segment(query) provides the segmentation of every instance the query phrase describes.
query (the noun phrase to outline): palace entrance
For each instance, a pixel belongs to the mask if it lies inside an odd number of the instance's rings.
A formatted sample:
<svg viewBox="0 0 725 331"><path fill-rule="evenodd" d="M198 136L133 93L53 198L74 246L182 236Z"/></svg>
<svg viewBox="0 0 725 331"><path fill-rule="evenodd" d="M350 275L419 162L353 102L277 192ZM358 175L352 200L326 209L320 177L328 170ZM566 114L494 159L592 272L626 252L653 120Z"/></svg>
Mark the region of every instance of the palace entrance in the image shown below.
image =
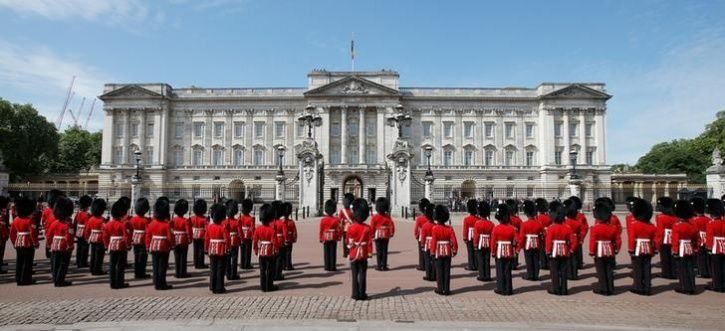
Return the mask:
<svg viewBox="0 0 725 331"><path fill-rule="evenodd" d="M475 196L475 191L476 185L474 181L472 180L467 180L462 183L461 190L461 198L474 198Z"/></svg>
<svg viewBox="0 0 725 331"><path fill-rule="evenodd" d="M233 180L229 185L229 198L235 200L239 202L243 200L246 196L246 192L244 182L240 180Z"/></svg>
<svg viewBox="0 0 725 331"><path fill-rule="evenodd" d="M356 198L362 197L362 192L363 186L362 182L360 178L356 176L350 176L343 181L343 194L350 193Z"/></svg>

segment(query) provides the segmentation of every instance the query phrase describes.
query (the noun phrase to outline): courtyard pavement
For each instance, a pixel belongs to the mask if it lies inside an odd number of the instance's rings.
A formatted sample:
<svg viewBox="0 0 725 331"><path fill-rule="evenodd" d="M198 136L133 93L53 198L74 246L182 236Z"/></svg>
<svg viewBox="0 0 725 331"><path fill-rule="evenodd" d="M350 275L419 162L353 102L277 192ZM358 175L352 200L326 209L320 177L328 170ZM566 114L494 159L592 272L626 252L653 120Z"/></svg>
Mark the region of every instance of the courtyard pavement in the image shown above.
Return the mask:
<svg viewBox="0 0 725 331"><path fill-rule="evenodd" d="M199 329L271 330L294 328L315 330L460 329L725 329L725 295L704 290L707 280L698 278L698 294L691 297L673 292L676 281L657 278L653 280L654 296L642 297L628 292L631 282L628 256L620 253L615 285L617 294L606 298L590 292L596 280L591 258L585 257L585 269L580 271L580 280L569 282L571 296L555 297L546 293L549 283L548 271L542 271L542 281L533 282L520 279L524 268L514 271L514 296L504 297L492 293L496 282L481 283L475 279L476 274L463 269L467 257L464 247L454 259L451 288L454 294L444 298L433 293L435 284L422 280L422 272L416 270L417 254L412 233L412 220L398 220L396 236L390 243L390 271L380 272L370 268L368 272L368 293L373 300L358 302L350 299L350 271L338 248L338 272L325 272L322 267L322 248L317 239L317 218L298 221L299 239L293 251L295 270L286 272L286 280L277 283L281 291L263 294L259 289L258 270L241 272L241 280L227 282L227 294L213 295L208 289L208 270L190 269L192 278L174 279L171 269L168 280L175 288L169 291L155 291L150 280L132 280L132 269L125 273L132 287L121 290L110 290L107 276L91 276L87 270L77 270L73 266L68 277L75 285L65 288L53 288L48 271L48 263L40 249L35 286L17 287L13 280L14 252L8 244L6 258L11 272L0 276L0 329L135 329L174 330ZM454 225L459 236L461 215L455 215ZM657 277L660 268L656 267L652 270Z"/></svg>

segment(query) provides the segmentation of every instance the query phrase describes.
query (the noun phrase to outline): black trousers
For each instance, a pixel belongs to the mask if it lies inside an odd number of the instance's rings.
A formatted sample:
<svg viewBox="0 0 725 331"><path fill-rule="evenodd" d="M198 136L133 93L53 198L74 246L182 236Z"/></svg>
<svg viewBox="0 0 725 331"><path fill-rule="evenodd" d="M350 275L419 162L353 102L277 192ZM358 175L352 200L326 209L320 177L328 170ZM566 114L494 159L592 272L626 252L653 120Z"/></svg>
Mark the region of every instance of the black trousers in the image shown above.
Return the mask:
<svg viewBox="0 0 725 331"><path fill-rule="evenodd" d="M477 269L477 265L475 257L474 246L473 241L469 241L471 240L465 242L467 250L467 269L470 270L475 270Z"/></svg>
<svg viewBox="0 0 725 331"><path fill-rule="evenodd" d="M194 267L198 269L204 268L205 266L204 261L205 263L204 250L204 240L202 239L194 239L193 242L193 255Z"/></svg>
<svg viewBox="0 0 725 331"><path fill-rule="evenodd" d="M28 285L32 284L33 265L34 261L35 248L32 247L28 248L16 248L16 270L15 277L17 285Z"/></svg>
<svg viewBox="0 0 725 331"><path fill-rule="evenodd" d="M686 293L693 294L695 293L695 271L694 269L696 261L696 256L692 256L682 257L677 257L674 259L677 266L679 285L679 290Z"/></svg>
<svg viewBox="0 0 725 331"><path fill-rule="evenodd" d="M425 252L421 249L420 244L421 243L416 242L416 246L418 251L418 264L419 262L418 269L421 270L425 270Z"/></svg>
<svg viewBox="0 0 725 331"><path fill-rule="evenodd" d="M437 289L438 293L445 294L450 294L450 284L451 262L451 256L448 257L440 257L435 259L435 263L437 279Z"/></svg>
<svg viewBox="0 0 725 331"><path fill-rule="evenodd" d="M720 254L716 255L710 255L711 266L712 286L713 290L722 292L725 291L725 255Z"/></svg>
<svg viewBox="0 0 725 331"><path fill-rule="evenodd" d="M169 252L153 252L152 255L153 282L155 289L159 290L164 289L168 287L166 276L168 268Z"/></svg>
<svg viewBox="0 0 725 331"><path fill-rule="evenodd" d="M347 240L347 232L343 232L342 236L343 248L343 257L348 257L349 253L349 248L347 245L348 241Z"/></svg>
<svg viewBox="0 0 725 331"><path fill-rule="evenodd" d="M238 270L239 250L239 246L230 246L229 251L226 255L226 275L227 279L231 280L235 280L239 278Z"/></svg>
<svg viewBox="0 0 725 331"><path fill-rule="evenodd" d="M531 280L539 280L540 268L540 259L541 249L530 249L528 250L524 250L525 259L526 265L526 279Z"/></svg>
<svg viewBox="0 0 725 331"><path fill-rule="evenodd" d="M189 276L187 270L188 250L188 245L178 245L173 248L174 252L175 272L175 278L181 278Z"/></svg>
<svg viewBox="0 0 725 331"><path fill-rule="evenodd" d="M552 291L554 294L563 295L568 295L568 270L571 264L571 257L550 257L549 260L550 276L551 274Z"/></svg>
<svg viewBox="0 0 725 331"><path fill-rule="evenodd" d="M252 254L252 240L242 240L241 247L240 246L241 254L241 261L240 265L241 269L253 269L251 260Z"/></svg>
<svg viewBox="0 0 725 331"><path fill-rule="evenodd" d="M293 243L289 243L286 247L285 254L283 262L284 266L284 270L292 270L294 269L292 261L292 259Z"/></svg>
<svg viewBox="0 0 725 331"><path fill-rule="evenodd" d="M583 269L583 246L580 242L585 238L578 238L579 244L577 247L576 252L576 265L577 269Z"/></svg>
<svg viewBox="0 0 725 331"><path fill-rule="evenodd" d="M376 255L377 269L387 268L389 239L378 239L374 241L376 251Z"/></svg>
<svg viewBox="0 0 725 331"><path fill-rule="evenodd" d="M363 299L367 296L366 293L366 274L368 266L368 262L366 258L361 260L353 261L351 262L352 282L352 298L356 300Z"/></svg>
<svg viewBox="0 0 725 331"><path fill-rule="evenodd" d="M52 278L55 286L61 286L65 281L68 269L70 263L71 251L56 251L51 253L51 263L53 267L52 270Z"/></svg>
<svg viewBox="0 0 725 331"><path fill-rule="evenodd" d="M601 258L594 258L594 262L598 280L599 286L598 291L604 294L610 295L614 293L614 267L615 257L603 257Z"/></svg>
<svg viewBox="0 0 725 331"><path fill-rule="evenodd" d="M82 237L77 237L77 241L76 246L77 244L76 257L76 266L79 268L84 268L89 266L88 260L89 254L89 245L87 241Z"/></svg>
<svg viewBox="0 0 725 331"><path fill-rule="evenodd" d="M633 282L633 291L643 294L651 295L651 256L632 256Z"/></svg>
<svg viewBox="0 0 725 331"><path fill-rule="evenodd" d="M710 270L711 264L710 259L710 255L705 247L700 247L697 257L697 267L698 275L703 278L710 278L711 273Z"/></svg>
<svg viewBox="0 0 725 331"><path fill-rule="evenodd" d="M490 249L485 248L487 249L475 250L475 253L477 262L478 276L479 280L487 281L491 280L490 263Z"/></svg>
<svg viewBox="0 0 725 331"><path fill-rule="evenodd" d="M274 288L275 268L276 260L276 256L269 257L259 257L260 282L261 290L264 292L272 291Z"/></svg>
<svg viewBox="0 0 725 331"><path fill-rule="evenodd" d="M134 259L134 276L138 279L146 277L146 272L148 256L145 245L133 245Z"/></svg>
<svg viewBox="0 0 725 331"><path fill-rule="evenodd" d="M325 241L323 244L323 252L324 266L324 270L329 271L336 271L336 255L337 241Z"/></svg>
<svg viewBox="0 0 725 331"><path fill-rule="evenodd" d="M424 252L424 256L425 260L424 262L425 272L425 279L430 281L434 281L436 280L436 276L434 268L434 257L429 253L431 252Z"/></svg>
<svg viewBox="0 0 725 331"><path fill-rule="evenodd" d="M672 255L672 249L671 245L663 245L660 249L661 273L663 278L670 279L674 279L675 277L673 256Z"/></svg>
<svg viewBox="0 0 725 331"><path fill-rule="evenodd" d="M226 261L226 256L210 256L210 290L214 293L223 293L225 290L225 286L224 282Z"/></svg>
<svg viewBox="0 0 725 331"><path fill-rule="evenodd" d="M284 278L283 276L284 258L286 254L287 246L282 246L279 251L277 255L275 257L274 276L274 280L283 280Z"/></svg>
<svg viewBox="0 0 725 331"><path fill-rule="evenodd" d="M567 276L569 280L577 280L578 278L578 269L577 265L578 257L578 250L574 252L568 257L567 274Z"/></svg>
<svg viewBox="0 0 725 331"><path fill-rule="evenodd" d="M102 243L95 244L91 242L90 247L90 270L92 275L103 275L103 263L105 255L105 249Z"/></svg>
<svg viewBox="0 0 725 331"><path fill-rule="evenodd" d="M541 250L539 255L540 259L540 269L547 270L549 270L549 257Z"/></svg>
<svg viewBox="0 0 725 331"><path fill-rule="evenodd" d="M4 258L6 245L8 240L6 239L4 240L0 240L0 270L1 272L4 262Z"/></svg>
<svg viewBox="0 0 725 331"><path fill-rule="evenodd" d="M111 251L109 254L109 273L110 287L113 289L117 289L122 288L125 282L125 271L127 260L127 251Z"/></svg>
<svg viewBox="0 0 725 331"><path fill-rule="evenodd" d="M497 282L496 292L500 294L509 295L513 294L512 281L512 273L514 262L513 258L496 258L496 284Z"/></svg>

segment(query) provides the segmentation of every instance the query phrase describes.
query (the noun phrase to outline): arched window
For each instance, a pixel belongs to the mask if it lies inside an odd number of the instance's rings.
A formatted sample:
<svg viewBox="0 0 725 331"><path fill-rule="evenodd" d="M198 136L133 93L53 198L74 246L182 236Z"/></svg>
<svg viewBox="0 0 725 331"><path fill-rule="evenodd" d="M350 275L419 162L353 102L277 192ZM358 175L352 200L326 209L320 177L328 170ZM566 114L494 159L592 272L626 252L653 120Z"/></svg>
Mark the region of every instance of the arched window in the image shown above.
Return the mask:
<svg viewBox="0 0 725 331"><path fill-rule="evenodd" d="M453 165L454 153L454 147L450 145L448 145L443 147L443 165L445 166L449 166Z"/></svg>
<svg viewBox="0 0 725 331"><path fill-rule="evenodd" d="M491 166L495 165L495 157L496 149L495 147L491 145L487 145L484 149L484 165L487 166Z"/></svg>
<svg viewBox="0 0 725 331"><path fill-rule="evenodd" d="M233 165L237 167L244 165L244 147L240 145L234 145L233 148Z"/></svg>
<svg viewBox="0 0 725 331"><path fill-rule="evenodd" d="M213 167L214 166L223 166L224 164L224 149L222 146L218 145L214 145L212 148L212 156L211 158Z"/></svg>
<svg viewBox="0 0 725 331"><path fill-rule="evenodd" d="M263 146L258 145L254 147L253 156L253 164L256 166L260 166L265 164L265 150Z"/></svg>
<svg viewBox="0 0 725 331"><path fill-rule="evenodd" d="M510 145L504 149L504 165L507 166L512 166L516 165L516 149L514 146Z"/></svg>
<svg viewBox="0 0 725 331"><path fill-rule="evenodd" d="M525 165L530 167L533 166L537 165L538 163L536 159L536 153L537 149L534 145L530 145L526 147L525 152Z"/></svg>
<svg viewBox="0 0 725 331"><path fill-rule="evenodd" d="M475 148L474 146L469 144L469 145L464 146L463 151L463 158L462 162L464 166L470 166L475 165Z"/></svg>
<svg viewBox="0 0 725 331"><path fill-rule="evenodd" d="M192 148L192 165L195 166L202 166L204 162L203 155L204 149L202 146L198 145L194 145Z"/></svg>

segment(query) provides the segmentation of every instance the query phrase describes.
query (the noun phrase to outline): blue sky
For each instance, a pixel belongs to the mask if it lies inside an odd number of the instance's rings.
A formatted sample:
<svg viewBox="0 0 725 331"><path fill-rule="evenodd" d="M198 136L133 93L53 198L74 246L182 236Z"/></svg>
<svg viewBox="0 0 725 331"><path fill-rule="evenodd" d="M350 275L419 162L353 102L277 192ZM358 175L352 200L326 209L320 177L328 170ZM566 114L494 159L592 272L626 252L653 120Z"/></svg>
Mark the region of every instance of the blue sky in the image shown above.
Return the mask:
<svg viewBox="0 0 725 331"><path fill-rule="evenodd" d="M166 82L177 88L192 85L213 87L274 86L306 86L305 74L313 69L350 70L349 42L354 32L357 52L356 70L394 69L401 74L401 86L486 87L519 86L533 87L542 82L604 82L613 98L607 104L608 163L634 162L657 142L697 135L725 106L725 1L315 1L72 0L0 0L0 97L16 102L32 103L52 121L56 120L72 75L77 75L75 108L83 95L89 98L100 94L104 82ZM89 128L101 129L103 116L97 107Z"/></svg>

